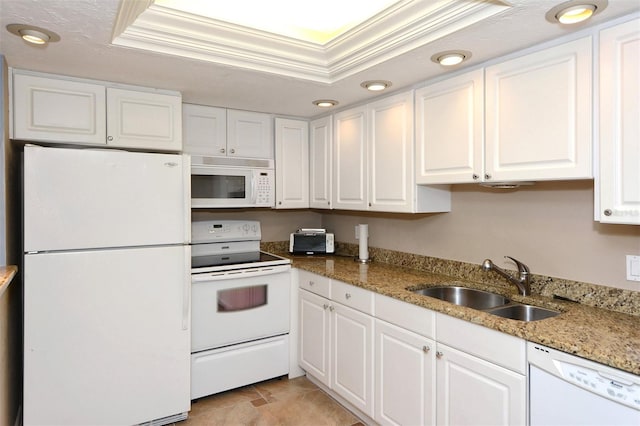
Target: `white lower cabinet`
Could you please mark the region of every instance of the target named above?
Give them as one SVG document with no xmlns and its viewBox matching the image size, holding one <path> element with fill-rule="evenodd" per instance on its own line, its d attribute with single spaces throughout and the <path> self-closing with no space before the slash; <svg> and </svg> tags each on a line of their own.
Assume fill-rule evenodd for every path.
<svg viewBox="0 0 640 426">
<path fill-rule="evenodd" d="M 308 272 L 300 270 L 300 339 L 299 364 L 307 373 L 374 422 L 383 425 L 526 425 L 526 345 L 524 340 L 472 323 Z"/>
<path fill-rule="evenodd" d="M 474 356 L 439 343 L 437 347 L 437 385 L 436 389 L 437 401 L 437 424 L 442 426 L 511 425 L 524 425 L 526 421 L 526 380 L 525 376 Z"/>
<path fill-rule="evenodd" d="M 375 421 L 383 425 L 435 425 L 435 349 L 436 345 L 434 341 L 412 332 L 380 320 L 375 321 Z"/>
<path fill-rule="evenodd" d="M 336 298 L 344 299 L 349 303 L 353 302 L 358 306 L 372 306 L 373 293 L 306 272 L 300 271 L 299 319 L 300 323 L 299 364 L 306 372 L 368 417 L 373 418 L 373 339 L 374 319 L 371 315 L 311 292 L 316 291 L 326 296 L 327 283 L 331 284 L 330 292 Z"/>
</svg>

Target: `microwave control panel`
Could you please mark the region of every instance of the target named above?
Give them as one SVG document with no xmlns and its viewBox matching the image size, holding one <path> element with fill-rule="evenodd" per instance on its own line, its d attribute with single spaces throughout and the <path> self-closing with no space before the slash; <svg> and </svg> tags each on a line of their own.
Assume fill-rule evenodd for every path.
<svg viewBox="0 0 640 426">
<path fill-rule="evenodd" d="M 271 171 L 265 171 L 263 172 L 259 172 L 256 179 L 256 205 L 259 206 L 272 207 L 274 204 L 274 195 L 275 191 L 272 185 L 273 180 L 273 176 Z"/>
</svg>

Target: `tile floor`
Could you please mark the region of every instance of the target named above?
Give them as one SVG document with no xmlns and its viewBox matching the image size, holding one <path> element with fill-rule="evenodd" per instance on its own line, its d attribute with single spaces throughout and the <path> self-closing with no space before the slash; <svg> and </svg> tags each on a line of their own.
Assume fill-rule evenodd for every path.
<svg viewBox="0 0 640 426">
<path fill-rule="evenodd" d="M 197 426 L 222 425 L 226 426 L 245 425 L 265 426 L 288 425 L 364 426 L 358 419 L 305 377 L 289 380 L 284 377 L 279 379 L 274 379 L 192 401 L 191 411 L 187 420 L 175 424 L 175 426 Z"/>
</svg>

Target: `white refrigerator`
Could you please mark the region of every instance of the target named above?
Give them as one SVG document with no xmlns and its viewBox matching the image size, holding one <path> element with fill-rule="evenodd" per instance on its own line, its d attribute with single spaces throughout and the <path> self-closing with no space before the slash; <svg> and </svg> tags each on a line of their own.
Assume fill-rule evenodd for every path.
<svg viewBox="0 0 640 426">
<path fill-rule="evenodd" d="M 150 422 L 157 425 L 184 419 L 190 407 L 190 259 L 189 157 L 177 154 L 144 153 L 107 150 L 52 148 L 27 145 L 24 150 L 24 388 L 23 425 L 127 425 Z"/>
</svg>

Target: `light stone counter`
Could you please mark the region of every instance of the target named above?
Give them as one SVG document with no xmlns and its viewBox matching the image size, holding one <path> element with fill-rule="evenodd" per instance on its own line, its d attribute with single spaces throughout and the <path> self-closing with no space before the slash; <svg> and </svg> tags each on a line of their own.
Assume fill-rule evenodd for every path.
<svg viewBox="0 0 640 426">
<path fill-rule="evenodd" d="M 292 259 L 292 266 L 363 288 L 435 311 L 440 312 L 554 348 L 635 374 L 640 375 L 640 316 L 567 301 L 557 300 L 547 296 L 536 295 L 536 287 L 532 285 L 534 295 L 525 297 L 518 295 L 515 286 L 508 284 L 504 279 L 493 277 L 494 282 L 489 284 L 460 278 L 460 271 L 456 274 L 435 273 L 376 261 L 364 265 L 354 261 L 353 256 L 300 256 L 284 253 L 280 246 L 267 244 L 262 248 Z M 537 321 L 525 322 L 503 318 L 473 309 L 454 305 L 437 299 L 414 294 L 409 290 L 438 285 L 443 283 L 460 285 L 499 293 L 515 301 L 558 310 L 562 313 L 555 317 Z"/>
<path fill-rule="evenodd" d="M 17 266 L 5 266 L 0 268 L 0 296 L 2 296 L 7 288 L 8 288 L 13 278 L 17 272 Z"/>
</svg>

